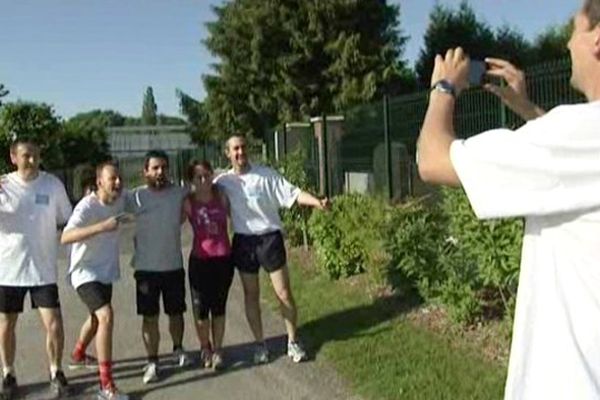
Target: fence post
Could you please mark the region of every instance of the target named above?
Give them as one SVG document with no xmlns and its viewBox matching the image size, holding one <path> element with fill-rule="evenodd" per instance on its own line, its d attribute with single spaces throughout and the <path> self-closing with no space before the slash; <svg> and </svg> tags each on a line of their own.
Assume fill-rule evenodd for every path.
<svg viewBox="0 0 600 400">
<path fill-rule="evenodd" d="M 384 135 L 385 156 L 386 174 L 386 181 L 387 185 L 388 197 L 391 200 L 393 197 L 393 180 L 391 144 L 390 133 L 389 103 L 389 98 L 387 94 L 383 98 Z"/>
<path fill-rule="evenodd" d="M 506 127 L 507 123 L 506 107 L 502 101 L 500 101 L 500 121 L 501 127 Z M 500 83 L 501 88 L 502 87 L 506 87 L 506 83 L 503 78 Z"/>
<path fill-rule="evenodd" d="M 283 122 L 282 140 L 283 154 L 284 158 L 286 157 L 288 152 L 287 149 L 287 123 Z"/>
<path fill-rule="evenodd" d="M 323 175 L 324 179 L 324 183 L 325 195 L 328 199 L 330 197 L 329 176 L 329 161 L 327 129 L 327 118 L 326 114 L 322 114 L 322 129 L 323 151 L 323 155 L 324 155 L 323 159 L 324 173 Z"/>
</svg>

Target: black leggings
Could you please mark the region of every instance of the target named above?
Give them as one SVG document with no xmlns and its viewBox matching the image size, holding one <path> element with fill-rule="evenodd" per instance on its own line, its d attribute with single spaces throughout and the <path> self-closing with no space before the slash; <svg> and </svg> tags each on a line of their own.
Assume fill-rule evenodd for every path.
<svg viewBox="0 0 600 400">
<path fill-rule="evenodd" d="M 218 257 L 206 259 L 200 259 L 190 254 L 188 273 L 189 277 L 193 313 L 196 320 L 204 320 L 208 318 L 209 314 L 213 317 L 223 316 L 225 314 L 226 304 L 230 287 L 233 279 L 234 271 L 233 265 L 230 257 Z"/>
</svg>

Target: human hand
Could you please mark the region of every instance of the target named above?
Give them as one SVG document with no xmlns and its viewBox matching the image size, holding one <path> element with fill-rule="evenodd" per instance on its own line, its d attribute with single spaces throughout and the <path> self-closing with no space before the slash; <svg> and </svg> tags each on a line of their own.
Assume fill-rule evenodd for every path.
<svg viewBox="0 0 600 400">
<path fill-rule="evenodd" d="M 487 75 L 497 77 L 503 79 L 507 85 L 501 86 L 491 83 L 484 84 L 484 88 L 498 97 L 509 108 L 526 120 L 535 118 L 543 114 L 543 110 L 530 101 L 528 96 L 525 75 L 522 71 L 506 60 L 495 58 L 486 58 L 485 60 L 488 65 Z"/>
<path fill-rule="evenodd" d="M 117 216 L 112 216 L 99 223 L 101 232 L 106 232 L 113 231 L 117 229 L 119 224 L 119 221 Z"/>
<path fill-rule="evenodd" d="M 468 88 L 468 77 L 470 62 L 468 55 L 466 55 L 461 47 L 459 47 L 452 49 L 448 49 L 444 57 L 438 54 L 435 58 L 433 71 L 431 79 L 431 85 L 432 87 L 441 80 L 445 80 L 454 85 L 457 96 L 463 90 Z"/>
<path fill-rule="evenodd" d="M 329 210 L 331 206 L 331 204 L 328 198 L 319 199 L 319 200 L 317 208 L 320 210 Z"/>
</svg>

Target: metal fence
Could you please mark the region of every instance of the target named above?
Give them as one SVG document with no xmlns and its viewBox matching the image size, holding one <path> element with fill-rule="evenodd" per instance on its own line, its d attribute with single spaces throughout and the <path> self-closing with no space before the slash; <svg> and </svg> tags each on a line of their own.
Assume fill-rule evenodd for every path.
<svg viewBox="0 0 600 400">
<path fill-rule="evenodd" d="M 347 110 L 342 117 L 326 117 L 327 124 L 323 124 L 324 117 L 312 119 L 308 124 L 285 124 L 272 135 L 273 139 L 267 140 L 268 154 L 272 157 L 280 157 L 302 146 L 307 152 L 307 169 L 314 178 L 322 194 L 331 196 L 350 191 L 357 191 L 397 199 L 420 194 L 430 189 L 418 179 L 415 162 L 416 141 L 424 118 L 428 102 L 428 91 L 381 100 Z M 486 130 L 500 127 L 517 128 L 525 122 L 501 103 L 497 97 L 480 88 L 467 90 L 458 100 L 455 113 L 455 126 L 458 137 L 465 138 Z M 585 101 L 570 86 L 570 60 L 561 60 L 534 66 L 526 69 L 529 93 L 532 100 L 543 108 L 549 109 L 557 105 Z"/>
</svg>

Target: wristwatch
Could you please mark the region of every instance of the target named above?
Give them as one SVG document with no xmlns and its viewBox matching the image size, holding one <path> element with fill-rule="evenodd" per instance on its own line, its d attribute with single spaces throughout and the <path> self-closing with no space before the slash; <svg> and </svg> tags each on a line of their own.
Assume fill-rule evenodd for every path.
<svg viewBox="0 0 600 400">
<path fill-rule="evenodd" d="M 431 87 L 432 92 L 434 90 L 447 94 L 448 94 L 455 98 L 456 98 L 456 94 L 457 94 L 455 85 L 448 81 L 449 80 L 442 79 L 438 81 Z"/>
</svg>

